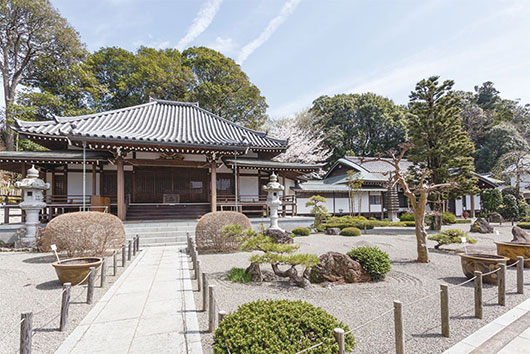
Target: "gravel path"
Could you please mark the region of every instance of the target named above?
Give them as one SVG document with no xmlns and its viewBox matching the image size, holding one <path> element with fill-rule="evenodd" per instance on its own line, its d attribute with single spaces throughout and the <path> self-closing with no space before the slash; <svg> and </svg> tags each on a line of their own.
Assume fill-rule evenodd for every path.
<svg viewBox="0 0 530 354">
<path fill-rule="evenodd" d="M 507 307 L 497 306 L 497 286 L 484 285 L 484 319 L 480 320 L 473 317 L 473 284 L 450 289 L 451 338 L 443 338 L 440 333 L 439 306 L 439 294 L 440 284 L 456 284 L 466 280 L 462 273 L 459 256 L 451 252 L 433 250 L 435 242 L 429 241 L 431 263 L 425 264 L 415 263 L 416 249 L 414 230 L 407 228 L 377 228 L 359 237 L 330 236 L 319 234 L 296 238 L 295 242 L 300 245 L 300 251 L 319 255 L 329 251 L 347 252 L 355 246 L 376 245 L 390 254 L 393 268 L 384 281 L 371 283 L 338 285 L 330 287 L 313 285 L 305 290 L 290 286 L 285 282 L 275 282 L 259 284 L 244 284 L 232 283 L 226 279 L 226 273 L 233 267 L 248 267 L 249 253 L 200 255 L 201 266 L 216 287 L 217 301 L 222 310 L 233 311 L 241 304 L 258 299 L 300 299 L 321 307 L 348 325 L 352 330 L 388 310 L 388 314 L 354 332 L 357 345 L 353 353 L 382 353 L 393 352 L 393 300 L 403 301 L 406 348 L 406 353 L 440 353 L 527 298 L 529 296 L 516 294 L 516 271 L 511 267 L 507 273 Z M 486 235 L 470 234 L 478 240 L 477 244 L 468 246 L 469 253 L 475 250 L 495 252 L 494 240 L 510 241 L 511 225 L 495 226 L 499 233 Z M 211 353 L 212 334 L 203 334 L 202 340 L 205 353 Z M 200 329 L 207 329 L 207 319 L 205 313 L 199 313 Z M 462 224 L 449 227 L 468 230 L 470 225 Z M 200 295 L 195 293 L 197 303 L 200 309 Z M 418 302 L 414 301 L 434 293 L 434 295 Z M 526 286 L 529 294 L 530 284 L 527 279 Z"/>
<path fill-rule="evenodd" d="M 55 256 L 42 253 L 5 252 L 0 254 L 0 353 L 17 353 L 19 344 L 19 329 L 20 313 L 28 311 L 34 311 L 33 328 L 37 330 L 33 334 L 33 353 L 53 353 L 86 315 L 93 305 L 86 305 L 86 286 L 77 286 L 72 289 L 67 331 L 61 333 L 58 329 L 62 287 L 59 282 L 51 263 L 55 261 Z M 107 259 L 107 285 L 103 288 L 99 288 L 99 277 L 97 277 L 94 295 L 94 305 L 118 277 L 112 276 L 112 258 Z M 117 268 L 119 276 L 123 270 L 120 260 Z M 13 329 L 13 331 L 5 338 L 6 334 Z M 41 309 L 46 309 L 40 313 Z"/>
</svg>

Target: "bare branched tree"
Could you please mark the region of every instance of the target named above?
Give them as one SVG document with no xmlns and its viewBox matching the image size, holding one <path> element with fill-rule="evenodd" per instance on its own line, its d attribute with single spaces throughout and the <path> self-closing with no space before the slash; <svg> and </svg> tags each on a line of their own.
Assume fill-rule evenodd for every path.
<svg viewBox="0 0 530 354">
<path fill-rule="evenodd" d="M 408 172 L 401 170 L 400 163 L 403 159 L 407 151 L 411 148 L 411 144 L 400 144 L 401 152 L 389 151 L 390 159 L 381 156 L 371 159 L 361 159 L 361 162 L 382 161 L 392 166 L 393 170 L 390 174 L 390 181 L 392 189 L 397 185 L 401 186 L 405 196 L 408 198 L 413 209 L 415 218 L 415 227 L 417 246 L 417 262 L 428 263 L 429 259 L 427 244 L 427 234 L 425 224 L 425 217 L 428 198 L 431 193 L 450 188 L 456 187 L 457 183 L 455 182 L 436 184 L 429 183 L 428 178 L 430 174 L 429 170 L 424 168 L 419 171 L 419 180 L 415 183 L 411 183 L 408 178 Z"/>
</svg>

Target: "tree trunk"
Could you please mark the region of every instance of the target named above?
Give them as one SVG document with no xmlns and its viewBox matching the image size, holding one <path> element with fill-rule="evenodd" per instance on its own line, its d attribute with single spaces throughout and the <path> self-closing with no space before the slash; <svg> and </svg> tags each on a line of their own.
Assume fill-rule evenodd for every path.
<svg viewBox="0 0 530 354">
<path fill-rule="evenodd" d="M 433 203 L 434 214 L 433 212 L 433 221 L 431 225 L 431 230 L 438 231 L 440 231 L 442 226 L 443 221 L 442 216 L 443 218 L 443 201 L 439 199 Z"/>
<path fill-rule="evenodd" d="M 2 137 L 6 150 L 13 151 L 15 146 L 14 132 L 10 128 L 9 124 L 10 116 L 9 118 L 10 112 L 10 105 L 14 103 L 14 91 L 8 90 L 4 92 L 5 96 L 5 112 L 3 129 L 2 133 Z M 6 86 L 4 85 L 4 91 Z"/>
<path fill-rule="evenodd" d="M 298 275 L 298 273 L 294 265 L 285 271 L 281 271 L 279 268 L 277 263 L 272 263 L 271 265 L 274 273 L 278 276 L 283 277 L 288 277 L 292 283 L 296 285 L 297 286 L 304 288 L 308 283 L 307 279 Z"/>
<path fill-rule="evenodd" d="M 263 279 L 259 263 L 258 263 L 252 262 L 249 267 L 245 269 L 245 273 L 249 274 L 253 282 L 262 282 Z"/>
<path fill-rule="evenodd" d="M 425 263 L 429 263 L 429 258 L 427 244 L 426 242 L 427 236 L 424 220 L 425 214 L 425 207 L 418 206 L 414 211 L 415 219 L 415 229 L 417 244 L 417 253 L 418 255 L 417 262 Z"/>
</svg>

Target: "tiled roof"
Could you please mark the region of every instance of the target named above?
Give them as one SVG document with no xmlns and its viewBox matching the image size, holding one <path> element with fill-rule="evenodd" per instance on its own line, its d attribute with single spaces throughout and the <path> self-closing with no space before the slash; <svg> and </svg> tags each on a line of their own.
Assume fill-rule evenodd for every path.
<svg viewBox="0 0 530 354">
<path fill-rule="evenodd" d="M 221 160 L 227 165 L 232 166 L 236 164 L 240 168 L 246 168 L 270 170 L 276 171 L 277 170 L 290 170 L 307 172 L 308 171 L 317 171 L 325 165 L 317 164 L 312 164 L 294 163 L 282 162 L 267 160 L 252 158 L 239 158 L 235 159 L 231 157 L 225 157 Z"/>
<path fill-rule="evenodd" d="M 367 160 L 374 159 L 371 157 L 358 157 L 346 156 L 345 159 L 356 164 L 361 166 L 365 169 L 371 173 L 378 174 L 382 175 L 394 171 L 394 168 L 389 164 L 383 161 L 371 161 L 367 162 L 365 161 L 361 162 L 361 159 Z M 403 158 L 400 163 L 400 167 L 402 171 L 406 171 L 409 167 L 413 165 L 413 163 Z"/>
<path fill-rule="evenodd" d="M 152 100 L 148 103 L 110 111 L 74 117 L 56 117 L 52 120 L 41 122 L 31 122 L 17 120 L 15 129 L 22 134 L 49 137 L 67 137 L 71 140 L 82 140 L 139 144 L 163 145 L 193 147 L 228 148 L 244 148 L 274 150 L 284 150 L 287 146 L 287 141 L 271 138 L 265 133 L 259 132 L 246 128 L 215 115 L 201 108 L 197 104 L 158 100 Z"/>
<path fill-rule="evenodd" d="M 83 150 L 55 150 L 53 151 L 0 151 L 0 161 L 5 162 L 27 162 L 31 163 L 60 161 L 65 162 L 71 161 L 72 162 L 83 160 Z M 97 161 L 105 161 L 114 157 L 111 153 L 104 151 L 85 151 L 85 160 L 90 162 Z"/>
</svg>

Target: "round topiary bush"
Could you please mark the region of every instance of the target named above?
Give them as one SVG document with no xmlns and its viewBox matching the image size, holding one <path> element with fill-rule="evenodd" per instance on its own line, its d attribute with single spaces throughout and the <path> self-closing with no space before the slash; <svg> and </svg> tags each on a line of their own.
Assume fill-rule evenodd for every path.
<svg viewBox="0 0 530 354">
<path fill-rule="evenodd" d="M 39 239 L 39 247 L 42 251 L 46 252 L 50 250 L 50 245 L 55 244 L 59 251 L 66 251 L 69 257 L 90 256 L 103 256 L 107 250 L 120 248 L 125 242 L 125 231 L 122 222 L 119 218 L 112 214 L 93 211 L 84 211 L 82 212 L 73 212 L 60 215 L 54 218 L 48 223 Z"/>
<path fill-rule="evenodd" d="M 404 213 L 402 213 L 399 218 L 400 218 L 400 221 L 414 221 L 415 219 L 414 214 L 406 212 Z"/>
<path fill-rule="evenodd" d="M 446 225 L 455 224 L 456 222 L 456 217 L 453 213 L 449 212 L 444 212 L 442 215 L 442 223 Z"/>
<path fill-rule="evenodd" d="M 311 232 L 309 228 L 305 227 L 299 227 L 295 228 L 291 231 L 292 233 L 293 234 L 297 236 L 309 236 Z"/>
<path fill-rule="evenodd" d="M 247 216 L 239 212 L 227 211 L 221 211 L 217 212 L 211 212 L 202 216 L 198 222 L 196 228 L 196 247 L 198 251 L 202 253 L 209 252 L 224 252 L 238 250 L 240 245 L 241 244 L 235 241 L 235 236 L 233 237 L 226 236 L 221 230 L 226 226 L 236 224 L 241 225 L 242 230 L 246 230 L 251 229 L 251 224 Z"/>
<path fill-rule="evenodd" d="M 340 235 L 345 236 L 361 236 L 361 230 L 355 227 L 347 227 L 349 228 L 344 228 L 340 233 Z"/>
<path fill-rule="evenodd" d="M 322 353 L 335 353 L 339 350 L 334 337 L 334 328 L 341 328 L 345 331 L 349 330 L 348 326 L 339 321 L 322 309 L 302 301 L 276 300 L 261 300 L 241 305 L 238 310 L 226 316 L 215 333 L 213 349 L 215 354 L 238 353 L 275 354 L 280 353 L 295 353 L 321 342 L 325 344 L 311 350 L 311 354 Z M 355 344 L 353 335 L 349 334 L 346 338 L 346 351 L 353 350 Z"/>
<path fill-rule="evenodd" d="M 381 250 L 377 247 L 367 247 L 360 247 L 352 249 L 347 255 L 354 260 L 360 263 L 362 267 L 366 270 L 373 280 L 380 280 L 384 279 L 386 275 L 391 269 L 391 263 L 389 255 L 385 252 Z"/>
</svg>

